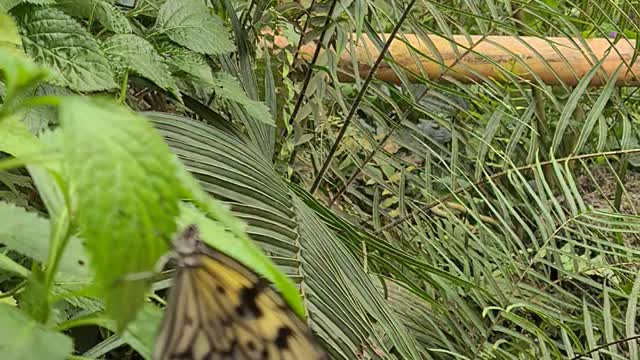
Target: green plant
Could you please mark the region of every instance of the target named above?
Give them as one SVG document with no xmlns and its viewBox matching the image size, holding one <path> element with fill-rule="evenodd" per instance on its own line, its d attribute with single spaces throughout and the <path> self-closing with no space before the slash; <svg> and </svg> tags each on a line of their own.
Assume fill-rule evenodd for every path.
<svg viewBox="0 0 640 360">
<path fill-rule="evenodd" d="M 51 79 L 51 73 L 36 65 L 17 49 L 8 46 L 0 49 L 6 91 L 0 128 L 2 134 L 1 149 L 14 157 L 0 164 L 3 171 L 20 165 L 27 166 L 46 207 L 48 219 L 5 202 L 0 203 L 3 215 L 2 238 L 8 252 L 1 255 L 2 269 L 18 276 L 11 295 L 19 298 L 20 310 L 4 305 L 1 316 L 12 331 L 4 334 L 0 348 L 8 357 L 33 358 L 35 350 L 42 353 L 57 349 L 49 358 L 67 358 L 72 350 L 70 339 L 54 331 L 91 324 L 122 330 L 136 315 L 150 286 L 144 281 L 127 281 L 127 275 L 151 271 L 161 255 L 166 253 L 169 238 L 176 229 L 176 224 L 198 223 L 214 235 L 216 247 L 249 264 L 277 284 L 285 296 L 300 313 L 304 311 L 292 283 L 280 274 L 246 236 L 242 226 L 224 207 L 209 197 L 177 161 L 148 121 L 107 99 L 72 96 L 25 96 L 25 90 L 42 78 Z M 40 139 L 34 137 L 18 117 L 33 106 L 53 106 L 58 112 L 59 129 Z M 143 321 L 157 324 L 159 312 L 152 305 Z M 147 333 L 129 335 L 153 340 L 154 328 L 145 323 Z M 136 343 L 139 352 L 148 353 L 152 343 Z M 26 256 L 33 261 L 17 260 L 16 254 Z M 101 302 L 90 301 L 87 296 Z"/>
<path fill-rule="evenodd" d="M 178 105 L 184 96 L 193 105 L 189 92 L 215 91 L 221 105 L 267 124 L 272 121 L 265 106 L 248 98 L 232 76 L 224 73 L 211 74 L 202 55 L 179 45 L 180 41 L 202 52 L 230 51 L 232 47 L 210 43 L 211 37 L 191 44 L 193 33 L 173 34 L 164 28 L 163 15 L 169 11 L 198 13 L 199 21 L 209 12 L 196 3 L 189 9 L 176 9 L 176 1 L 165 3 L 158 14 L 158 20 L 146 32 L 165 57 L 156 56 L 146 39 L 130 34 L 114 8 L 103 2 L 93 2 L 90 13 L 79 3 L 62 2 L 53 6 L 22 4 L 10 9 L 18 23 L 16 28 L 7 16 L 3 34 L 12 35 L 12 48 L 18 48 L 23 41 L 26 52 L 45 67 L 38 67 L 20 51 L 8 50 L 3 63 L 5 90 L 4 94 L 1 151 L 12 156 L 3 162 L 2 171 L 25 165 L 45 206 L 30 208 L 47 213 L 45 218 L 8 203 L 3 203 L 2 242 L 8 252 L 2 257 L 3 269 L 7 271 L 6 298 L 18 300 L 21 308 L 5 307 L 6 324 L 22 323 L 24 331 L 6 335 L 0 348 L 13 357 L 30 358 L 57 345 L 57 336 L 65 346 L 48 356 L 65 359 L 72 352 L 71 341 L 59 333 L 74 334 L 75 329 L 89 326 L 98 327 L 107 334 L 103 342 L 89 344 L 83 352 L 83 357 L 98 357 L 125 343 L 148 359 L 160 315 L 157 307 L 149 304 L 139 310 L 149 285 L 143 281 L 128 281 L 129 277 L 150 271 L 160 256 L 168 250 L 167 243 L 177 224 L 196 222 L 216 238 L 215 246 L 248 264 L 275 282 L 288 300 L 300 312 L 304 311 L 289 282 L 247 241 L 243 226 L 216 202 L 210 199 L 171 154 L 147 121 L 108 100 L 73 96 L 68 90 L 85 92 L 106 91 L 122 101 L 127 97 L 128 75 L 135 72 L 171 93 Z M 291 275 L 302 270 L 296 264 L 298 240 L 287 230 L 287 253 L 269 251 Z M 272 179 L 277 177 L 249 141 L 238 147 L 237 161 L 253 150 L 252 172 L 262 169 Z M 371 313 L 381 317 L 383 326 L 393 329 L 399 326 L 380 299 Z M 184 120 L 164 124 L 155 119 L 158 130 L 170 126 L 188 126 L 190 134 L 197 134 L 198 124 Z M 342 276 L 344 268 L 323 268 L 322 281 Z M 413 352 L 402 332 L 392 330 L 402 352 Z M 369 328 L 362 314 L 352 313 L 342 320 L 355 320 L 361 329 Z M 276 204 L 279 212 L 290 213 L 295 204 L 285 196 L 287 203 Z M 355 274 L 370 292 L 375 290 L 355 267 Z M 320 253 L 314 256 L 315 262 L 329 255 L 318 242 Z M 87 32 L 80 24 L 93 30 L 93 20 L 101 22 L 96 33 Z M 89 20 L 80 22 L 59 9 Z M 223 139 L 227 149 L 239 140 Z M 153 286 L 161 290 L 167 286 L 166 281 Z M 39 138 L 34 137 L 24 124 L 29 124 Z M 346 259 L 336 264 L 357 266 Z M 23 226 L 28 224 L 37 230 L 25 232 Z M 307 294 L 313 294 L 313 286 L 304 286 Z M 317 324 L 331 324 L 336 320 L 321 320 Z M 133 58 L 142 52 L 149 55 L 143 59 Z M 132 24 L 139 14 L 130 12 Z M 181 133 L 177 131 L 166 135 L 168 139 Z M 347 281 L 344 296 L 350 297 Z M 186 199 L 201 212 L 185 204 Z M 228 201 L 228 193 L 218 197 Z M 185 93 L 178 93 L 178 82 Z M 179 140 L 174 150 L 179 154 Z M 123 83 L 119 91 L 114 84 Z M 37 83 L 46 76 L 46 83 Z"/>
</svg>

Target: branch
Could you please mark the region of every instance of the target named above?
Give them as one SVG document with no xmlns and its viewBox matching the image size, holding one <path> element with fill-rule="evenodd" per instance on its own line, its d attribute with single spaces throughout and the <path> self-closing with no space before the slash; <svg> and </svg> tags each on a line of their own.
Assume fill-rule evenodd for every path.
<svg viewBox="0 0 640 360">
<path fill-rule="evenodd" d="M 585 357 L 590 354 L 598 351 L 609 346 L 627 342 L 629 341 L 636 340 L 640 339 L 640 335 L 636 335 L 634 336 L 617 340 L 597 347 L 588 351 L 584 353 L 582 353 L 570 359 L 572 360 L 576 360 Z"/>
</svg>

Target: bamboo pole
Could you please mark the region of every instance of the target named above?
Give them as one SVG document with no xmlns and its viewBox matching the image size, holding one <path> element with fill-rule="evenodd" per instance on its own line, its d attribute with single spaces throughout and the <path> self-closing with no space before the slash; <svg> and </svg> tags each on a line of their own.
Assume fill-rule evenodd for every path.
<svg viewBox="0 0 640 360">
<path fill-rule="evenodd" d="M 620 86 L 640 86 L 640 62 L 635 57 L 639 54 L 635 48 L 635 41 L 622 39 L 614 43 L 614 39 L 602 38 L 583 39 L 554 37 L 549 38 L 497 36 L 453 36 L 453 41 L 437 35 L 431 35 L 421 38 L 415 35 L 404 34 L 402 39 L 396 39 L 392 42 L 389 53 L 394 62 L 403 68 L 409 78 L 416 74 L 435 81 L 452 78 L 465 83 L 491 81 L 513 81 L 514 76 L 522 80 L 531 81 L 538 81 L 548 85 L 561 85 L 574 86 L 603 58 L 601 68 L 590 81 L 591 86 L 601 86 L 620 69 L 617 75 L 616 84 Z M 355 58 L 360 78 L 365 77 L 379 53 L 378 49 L 365 34 L 357 42 L 354 34 L 353 40 L 356 45 Z M 344 51 L 340 56 L 338 65 L 340 69 L 339 77 L 343 81 L 353 81 L 354 77 L 353 60 L 349 51 Z M 391 83 L 400 83 L 399 78 L 390 64 L 385 62 L 380 67 L 375 75 L 377 79 Z M 307 43 L 301 47 L 300 56 L 306 60 L 310 60 L 316 48 L 316 43 Z M 281 48 L 287 46 L 287 39 L 276 35 L 274 44 Z"/>
</svg>

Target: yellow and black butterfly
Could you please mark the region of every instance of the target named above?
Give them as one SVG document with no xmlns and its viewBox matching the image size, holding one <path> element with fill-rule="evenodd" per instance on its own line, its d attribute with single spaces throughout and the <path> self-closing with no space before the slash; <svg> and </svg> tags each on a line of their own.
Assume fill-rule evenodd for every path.
<svg viewBox="0 0 640 360">
<path fill-rule="evenodd" d="M 270 286 L 268 282 L 243 265 L 229 257 L 210 248 L 201 239 L 196 225 L 190 225 L 174 243 L 178 267 L 168 301 L 166 311 L 156 343 L 153 356 L 153 360 L 282 359 L 328 360 L 328 356 L 316 342 L 305 324 Z"/>
</svg>

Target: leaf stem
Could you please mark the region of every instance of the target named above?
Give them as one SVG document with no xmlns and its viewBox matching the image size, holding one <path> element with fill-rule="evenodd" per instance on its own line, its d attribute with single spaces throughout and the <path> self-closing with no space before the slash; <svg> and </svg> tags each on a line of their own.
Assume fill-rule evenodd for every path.
<svg viewBox="0 0 640 360">
<path fill-rule="evenodd" d="M 635 340 L 637 341 L 640 340 L 640 335 L 635 335 L 630 337 L 629 337 L 610 342 L 602 345 L 580 354 L 572 358 L 571 360 L 577 360 L 587 356 L 598 351 L 608 347 L 612 345 L 615 345 Z"/>
<path fill-rule="evenodd" d="M 48 294 L 50 289 L 59 264 L 59 261 L 70 238 L 69 230 L 68 211 L 61 211 L 56 222 L 52 225 L 53 229 L 51 237 L 46 269 L 45 285 Z"/>
<path fill-rule="evenodd" d="M 30 275 L 30 271 L 22 266 L 4 254 L 0 254 L 0 268 L 17 274 L 27 279 Z"/>
<path fill-rule="evenodd" d="M 126 94 L 128 87 L 128 82 L 129 72 L 127 69 L 124 74 L 119 96 L 118 101 L 119 103 L 123 104 L 126 98 Z"/>
<path fill-rule="evenodd" d="M 110 324 L 106 324 L 107 319 L 101 316 L 89 316 L 67 321 L 60 324 L 55 329 L 59 331 L 64 331 L 73 328 L 77 327 L 81 327 L 93 325 L 101 327 L 109 328 L 111 326 L 104 326 Z"/>
</svg>

